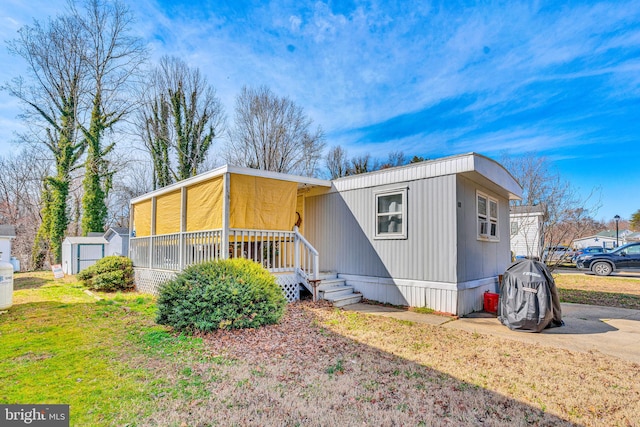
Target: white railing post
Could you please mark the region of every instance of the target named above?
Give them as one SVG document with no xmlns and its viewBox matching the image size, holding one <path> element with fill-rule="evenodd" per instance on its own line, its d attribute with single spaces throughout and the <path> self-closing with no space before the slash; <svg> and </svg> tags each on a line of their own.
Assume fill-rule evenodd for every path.
<svg viewBox="0 0 640 427">
<path fill-rule="evenodd" d="M 318 279 L 319 271 L 319 256 L 316 252 L 316 254 L 313 254 L 313 269 L 312 276 L 313 280 L 317 280 Z"/>
<path fill-rule="evenodd" d="M 300 240 L 298 236 L 298 227 L 294 225 L 294 270 L 297 274 L 299 269 L 301 269 L 300 260 Z"/>
</svg>

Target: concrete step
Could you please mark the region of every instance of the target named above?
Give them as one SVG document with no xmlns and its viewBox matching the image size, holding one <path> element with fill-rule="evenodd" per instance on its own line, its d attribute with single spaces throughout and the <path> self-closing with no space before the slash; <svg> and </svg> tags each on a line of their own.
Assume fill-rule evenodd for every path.
<svg viewBox="0 0 640 427">
<path fill-rule="evenodd" d="M 327 299 L 332 302 L 335 308 L 336 307 L 342 307 L 347 305 L 359 303 L 362 299 L 362 294 L 358 293 L 354 293 L 352 294 L 338 297 L 332 300 Z"/>
<path fill-rule="evenodd" d="M 318 290 L 325 290 L 331 288 L 343 286 L 345 286 L 345 281 L 344 279 L 340 279 L 334 278 L 335 279 L 331 279 L 323 280 L 319 283 Z"/>
<path fill-rule="evenodd" d="M 321 299 L 332 300 L 338 297 L 349 295 L 354 293 L 354 288 L 351 286 L 344 286 L 340 286 L 330 287 L 319 290 L 319 296 Z"/>
<path fill-rule="evenodd" d="M 329 280 L 333 280 L 338 278 L 338 276 L 336 272 L 327 271 L 323 271 L 318 273 L 318 279 L 323 280 L 321 281 Z"/>
</svg>

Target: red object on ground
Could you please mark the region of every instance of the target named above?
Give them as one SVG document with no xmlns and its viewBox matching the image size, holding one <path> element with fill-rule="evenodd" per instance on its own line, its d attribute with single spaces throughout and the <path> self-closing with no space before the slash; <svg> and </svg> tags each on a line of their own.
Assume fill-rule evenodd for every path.
<svg viewBox="0 0 640 427">
<path fill-rule="evenodd" d="M 499 294 L 496 293 L 492 293 L 488 291 L 484 293 L 484 311 L 491 313 L 497 313 L 498 304 L 499 300 Z"/>
</svg>

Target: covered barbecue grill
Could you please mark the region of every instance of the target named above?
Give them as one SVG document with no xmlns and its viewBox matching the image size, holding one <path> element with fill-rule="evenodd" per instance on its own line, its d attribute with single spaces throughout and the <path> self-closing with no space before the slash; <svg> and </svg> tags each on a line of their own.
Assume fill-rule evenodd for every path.
<svg viewBox="0 0 640 427">
<path fill-rule="evenodd" d="M 529 332 L 539 332 L 548 327 L 563 326 L 560 303 L 554 280 L 546 265 L 538 261 L 523 259 L 511 265 L 505 272 L 500 288 L 500 294 L 498 306 L 498 318 L 500 322 L 514 331 Z"/>
</svg>

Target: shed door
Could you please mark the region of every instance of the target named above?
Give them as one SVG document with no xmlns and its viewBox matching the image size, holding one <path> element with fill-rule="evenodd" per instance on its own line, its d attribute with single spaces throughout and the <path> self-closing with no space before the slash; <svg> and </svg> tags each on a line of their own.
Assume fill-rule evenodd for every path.
<svg viewBox="0 0 640 427">
<path fill-rule="evenodd" d="M 104 257 L 104 244 L 78 244 L 77 270 L 76 273 L 81 271 L 86 268 L 96 263 L 96 261 Z"/>
</svg>

